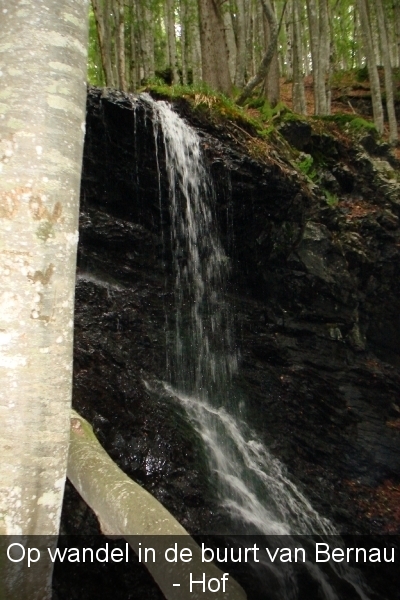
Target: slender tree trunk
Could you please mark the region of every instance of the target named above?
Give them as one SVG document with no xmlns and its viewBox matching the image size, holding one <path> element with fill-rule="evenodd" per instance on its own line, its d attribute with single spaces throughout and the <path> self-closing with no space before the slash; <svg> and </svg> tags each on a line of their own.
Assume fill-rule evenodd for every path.
<svg viewBox="0 0 400 600">
<path fill-rule="evenodd" d="M 229 70 L 229 57 L 225 34 L 220 0 L 198 0 L 200 29 L 200 35 L 202 59 L 202 73 L 204 82 L 216 90 L 220 91 L 229 96 L 232 92 L 232 82 Z"/>
<path fill-rule="evenodd" d="M 125 56 L 125 23 L 124 4 L 124 0 L 116 0 L 115 10 L 116 22 L 116 39 L 117 61 L 117 66 L 120 89 L 126 92 L 127 90 Z"/>
<path fill-rule="evenodd" d="M 314 92 L 315 114 L 325 115 L 329 113 L 329 103 L 326 85 L 329 78 L 330 35 L 328 4 L 328 0 L 319 0 L 319 11 L 316 0 L 307 0 L 307 10 L 309 26 L 311 49 L 314 87 Z"/>
<path fill-rule="evenodd" d="M 397 51 L 397 66 L 399 66 L 400 68 L 400 0 L 393 0 L 394 17 L 395 23 L 395 40 Z"/>
<path fill-rule="evenodd" d="M 168 65 L 171 71 L 171 81 L 174 85 L 178 83 L 179 79 L 177 65 L 176 39 L 175 34 L 175 25 L 174 4 L 174 0 L 165 0 L 166 26 L 167 37 L 168 59 Z"/>
<path fill-rule="evenodd" d="M 87 4 L 79 0 L 45 0 L 39 3 L 20 0 L 3 0 L 2 31 L 0 42 L 1 86 L 7 93 L 2 95 L 2 130 L 0 157 L 0 412 L 0 533 L 11 535 L 58 535 L 68 454 L 72 375 L 73 314 L 78 223 L 78 210 L 86 100 L 87 36 Z M 45 600 L 51 597 L 49 570 L 29 589 L 24 589 L 27 580 L 12 581 L 10 598 Z M 2 589 L 9 587 L 7 569 L 2 558 Z"/>
<path fill-rule="evenodd" d="M 225 31 L 226 40 L 228 51 L 228 55 L 229 69 L 231 80 L 233 81 L 235 76 L 236 68 L 237 54 L 237 50 L 235 36 L 233 28 L 232 17 L 229 7 L 223 10 L 222 13 Z"/>
<path fill-rule="evenodd" d="M 386 102 L 389 123 L 390 137 L 390 141 L 393 142 L 397 141 L 398 137 L 398 133 L 394 102 L 393 77 L 389 46 L 387 35 L 387 30 L 382 0 L 375 0 L 375 6 L 380 38 L 385 80 Z"/>
<path fill-rule="evenodd" d="M 129 0 L 130 22 L 130 37 L 129 60 L 129 91 L 135 92 L 137 87 L 137 64 L 136 41 L 136 34 L 135 11 L 134 0 Z"/>
<path fill-rule="evenodd" d="M 235 84 L 239 89 L 244 85 L 246 64 L 246 33 L 245 10 L 245 4 L 244 0 L 236 0 L 236 9 L 237 13 L 236 22 L 237 55 L 236 61 Z"/>
<path fill-rule="evenodd" d="M 188 25 L 187 4 L 187 0 L 180 0 L 179 10 L 180 10 L 181 41 L 181 58 L 182 80 L 183 85 L 188 85 L 188 73 L 190 66 L 189 67 L 188 52 L 189 46 L 187 34 L 188 34 Z"/>
<path fill-rule="evenodd" d="M 307 112 L 306 105 L 304 85 L 304 78 L 302 70 L 303 63 L 302 52 L 300 18 L 300 0 L 292 0 L 293 28 L 293 107 L 294 111 L 304 115 Z"/>
<path fill-rule="evenodd" d="M 275 42 L 275 48 L 264 84 L 265 96 L 272 107 L 276 106 L 280 98 L 280 92 L 279 79 L 280 73 L 279 68 L 277 44 Z M 265 43 L 267 49 L 271 39 L 269 22 L 264 13 L 263 18 L 263 23 Z M 275 14 L 273 5 L 271 7 Z"/>
<path fill-rule="evenodd" d="M 330 113 L 330 33 L 328 0 L 319 0 L 319 63 L 320 61 L 319 73 L 318 92 L 320 97 L 319 101 L 320 115 L 326 115 Z"/>
<path fill-rule="evenodd" d="M 306 4 L 307 8 L 309 31 L 311 53 L 314 90 L 314 114 L 320 114 L 320 100 L 319 87 L 320 77 L 319 46 L 319 23 L 316 3 L 315 0 L 307 0 Z"/>
<path fill-rule="evenodd" d="M 202 79 L 202 59 L 200 37 L 199 21 L 198 8 L 196 0 L 185 0 L 187 3 L 187 29 L 188 33 L 187 38 L 187 43 L 188 65 L 190 64 L 190 68 L 192 73 L 192 81 L 194 84 L 199 83 Z"/>
<path fill-rule="evenodd" d="M 106 27 L 106 19 L 108 19 L 108 15 L 104 13 L 103 8 L 102 0 L 91 0 L 96 23 L 103 71 L 105 76 L 106 86 L 112 86 L 114 85 L 111 63 L 111 48 L 109 32 L 109 28 Z"/>
<path fill-rule="evenodd" d="M 372 104 L 374 119 L 375 124 L 379 133 L 383 133 L 384 127 L 384 121 L 382 101 L 379 76 L 376 64 L 376 58 L 374 53 L 370 21 L 368 13 L 367 0 L 357 0 L 360 17 L 361 27 L 363 33 L 364 47 L 367 59 L 368 70 L 371 90 Z"/>
<path fill-rule="evenodd" d="M 293 76 L 293 56 L 294 48 L 293 50 L 294 20 L 293 8 L 292 6 L 293 2 L 291 2 L 287 8 L 285 12 L 284 19 L 286 35 L 286 47 L 284 57 L 285 67 L 285 71 L 281 70 L 282 74 L 290 80 Z"/>
</svg>

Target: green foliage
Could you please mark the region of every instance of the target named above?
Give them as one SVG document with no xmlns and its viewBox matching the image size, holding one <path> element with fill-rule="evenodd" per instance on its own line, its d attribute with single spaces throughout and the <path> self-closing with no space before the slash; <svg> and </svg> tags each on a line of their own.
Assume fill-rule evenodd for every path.
<svg viewBox="0 0 400 600">
<path fill-rule="evenodd" d="M 368 121 L 359 116 L 355 114 L 337 113 L 338 114 L 323 116 L 319 116 L 314 118 L 324 121 L 334 122 L 340 126 L 347 126 L 355 132 L 359 132 L 363 130 L 369 131 L 371 132 L 376 131 L 376 127 L 372 121 Z"/>
<path fill-rule="evenodd" d="M 328 190 L 325 189 L 324 192 L 327 204 L 332 208 L 335 208 L 338 204 L 339 200 L 337 194 L 333 193 L 332 193 Z"/>
<path fill-rule="evenodd" d="M 259 131 L 263 130 L 263 125 L 256 119 L 247 114 L 245 109 L 238 105 L 230 98 L 219 92 L 214 91 L 210 87 L 203 83 L 192 85 L 177 85 L 171 86 L 166 84 L 158 79 L 152 81 L 150 85 L 146 86 L 145 90 L 159 96 L 167 98 L 172 101 L 182 98 L 186 99 L 192 106 L 195 111 L 206 113 L 211 118 L 217 119 L 220 118 L 233 121 L 244 126 L 249 126 Z"/>
<path fill-rule="evenodd" d="M 89 16 L 89 35 L 88 58 L 88 66 L 87 75 L 88 81 L 91 85 L 100 86 L 100 87 L 104 85 L 104 80 L 99 47 L 96 25 L 92 7 L 90 7 Z"/>
<path fill-rule="evenodd" d="M 314 160 L 312 156 L 307 154 L 302 154 L 302 160 L 296 164 L 301 172 L 314 182 L 317 179 L 318 175 L 314 164 Z"/>
</svg>

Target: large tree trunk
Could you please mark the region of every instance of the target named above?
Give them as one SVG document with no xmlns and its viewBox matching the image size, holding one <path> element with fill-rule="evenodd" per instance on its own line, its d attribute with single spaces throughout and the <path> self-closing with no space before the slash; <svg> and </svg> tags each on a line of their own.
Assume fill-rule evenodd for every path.
<svg viewBox="0 0 400 600">
<path fill-rule="evenodd" d="M 0 62 L 2 66 L 2 89 L 8 92 L 2 96 L 2 129 L 0 159 L 0 327 L 0 534 L 57 535 L 58 531 L 67 463 L 71 396 L 73 321 L 76 251 L 78 236 L 78 209 L 86 97 L 87 33 L 87 5 L 80 0 L 45 0 L 39 3 L 20 0 L 3 0 L 2 29 L 0 44 Z M 16 589 L 13 597 L 45 600 L 49 596 L 48 577 L 21 595 Z"/>
<path fill-rule="evenodd" d="M 137 4 L 138 18 L 138 22 L 140 30 L 140 47 L 142 62 L 143 76 L 146 81 L 154 77 L 155 73 L 154 41 L 153 30 L 154 30 L 153 23 L 153 17 L 149 5 L 149 0 L 138 0 Z"/>
<path fill-rule="evenodd" d="M 379 132 L 383 134 L 384 126 L 384 121 L 382 101 L 380 86 L 379 76 L 376 64 L 376 58 L 374 53 L 369 15 L 368 14 L 367 0 L 358 0 L 358 4 L 362 33 L 363 33 L 364 47 L 367 59 L 367 63 L 371 90 L 373 112 L 374 118 L 374 122 Z"/>
<path fill-rule="evenodd" d="M 229 96 L 232 92 L 232 82 L 229 70 L 229 59 L 222 14 L 220 0 L 198 0 L 200 29 L 200 34 L 202 61 L 202 73 L 204 82 L 212 88 Z"/>
<path fill-rule="evenodd" d="M 398 138 L 398 133 L 394 102 L 393 78 L 388 39 L 384 12 L 382 0 L 375 0 L 375 6 L 381 44 L 381 49 L 383 61 L 385 79 L 386 103 L 389 123 L 390 137 L 390 142 L 395 142 Z"/>
</svg>

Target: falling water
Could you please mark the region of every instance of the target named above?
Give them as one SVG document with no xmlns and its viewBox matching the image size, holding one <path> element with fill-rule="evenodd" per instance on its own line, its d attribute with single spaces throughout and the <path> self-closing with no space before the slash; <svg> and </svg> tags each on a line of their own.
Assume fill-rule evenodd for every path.
<svg viewBox="0 0 400 600">
<path fill-rule="evenodd" d="M 170 383 L 165 384 L 166 391 L 181 402 L 207 447 L 212 470 L 217 474 L 221 501 L 238 521 L 245 522 L 252 532 L 271 534 L 308 533 L 334 533 L 331 525 L 314 511 L 309 502 L 287 477 L 281 465 L 241 421 L 239 404 L 236 400 L 232 384 L 232 378 L 238 367 L 232 336 L 232 316 L 223 295 L 229 270 L 229 262 L 221 246 L 216 229 L 214 214 L 215 200 L 212 183 L 202 155 L 199 136 L 164 102 L 154 102 L 149 95 L 144 95 L 146 103 L 151 104 L 156 142 L 161 128 L 163 137 L 170 198 L 171 232 L 175 278 L 175 315 L 174 348 L 168 361 L 171 366 Z"/>
<path fill-rule="evenodd" d="M 171 244 L 175 277 L 175 310 L 173 343 L 168 356 L 169 382 L 163 384 L 164 394 L 180 402 L 203 441 L 208 455 L 211 471 L 215 474 L 220 501 L 235 521 L 239 533 L 274 535 L 314 534 L 329 535 L 337 533 L 331 523 L 316 512 L 303 494 L 287 476 L 284 468 L 243 421 L 242 407 L 235 394 L 231 379 L 237 369 L 237 360 L 232 333 L 232 316 L 224 296 L 229 269 L 229 262 L 219 240 L 214 216 L 215 198 L 212 184 L 201 150 L 200 139 L 196 132 L 164 102 L 157 102 L 144 93 L 142 99 L 151 112 L 156 146 L 163 139 L 170 198 Z M 314 569 L 313 577 L 319 581 L 325 598 L 333 600 L 337 597 L 323 575 L 311 564 L 310 570 Z M 356 597 L 367 598 L 361 590 Z"/>
</svg>

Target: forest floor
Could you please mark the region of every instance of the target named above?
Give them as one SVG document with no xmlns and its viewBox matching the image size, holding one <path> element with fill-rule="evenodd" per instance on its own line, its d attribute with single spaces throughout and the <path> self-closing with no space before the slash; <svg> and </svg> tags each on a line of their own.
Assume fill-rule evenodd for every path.
<svg viewBox="0 0 400 600">
<path fill-rule="evenodd" d="M 357 115 L 367 120 L 372 120 L 372 111 L 370 85 L 368 79 L 362 81 L 358 81 L 353 72 L 342 72 L 332 86 L 331 110 L 332 114 L 342 113 L 353 114 Z M 307 115 L 314 115 L 314 109 L 313 77 L 311 75 L 305 78 L 305 91 L 307 110 Z M 282 77 L 280 84 L 280 89 L 281 101 L 292 109 L 292 82 Z M 395 79 L 397 90 L 397 98 L 400 98 L 400 79 L 397 75 Z M 385 127 L 384 138 L 388 140 L 389 136 L 388 122 L 385 119 Z M 396 156 L 400 161 L 400 145 L 393 149 Z M 399 139 L 400 141 L 400 108 L 397 112 L 399 125 L 398 129 Z M 400 102 L 398 99 L 397 106 L 398 109 Z M 380 73 L 382 79 L 383 81 L 383 73 Z M 384 94 L 384 88 L 381 93 Z"/>
</svg>

